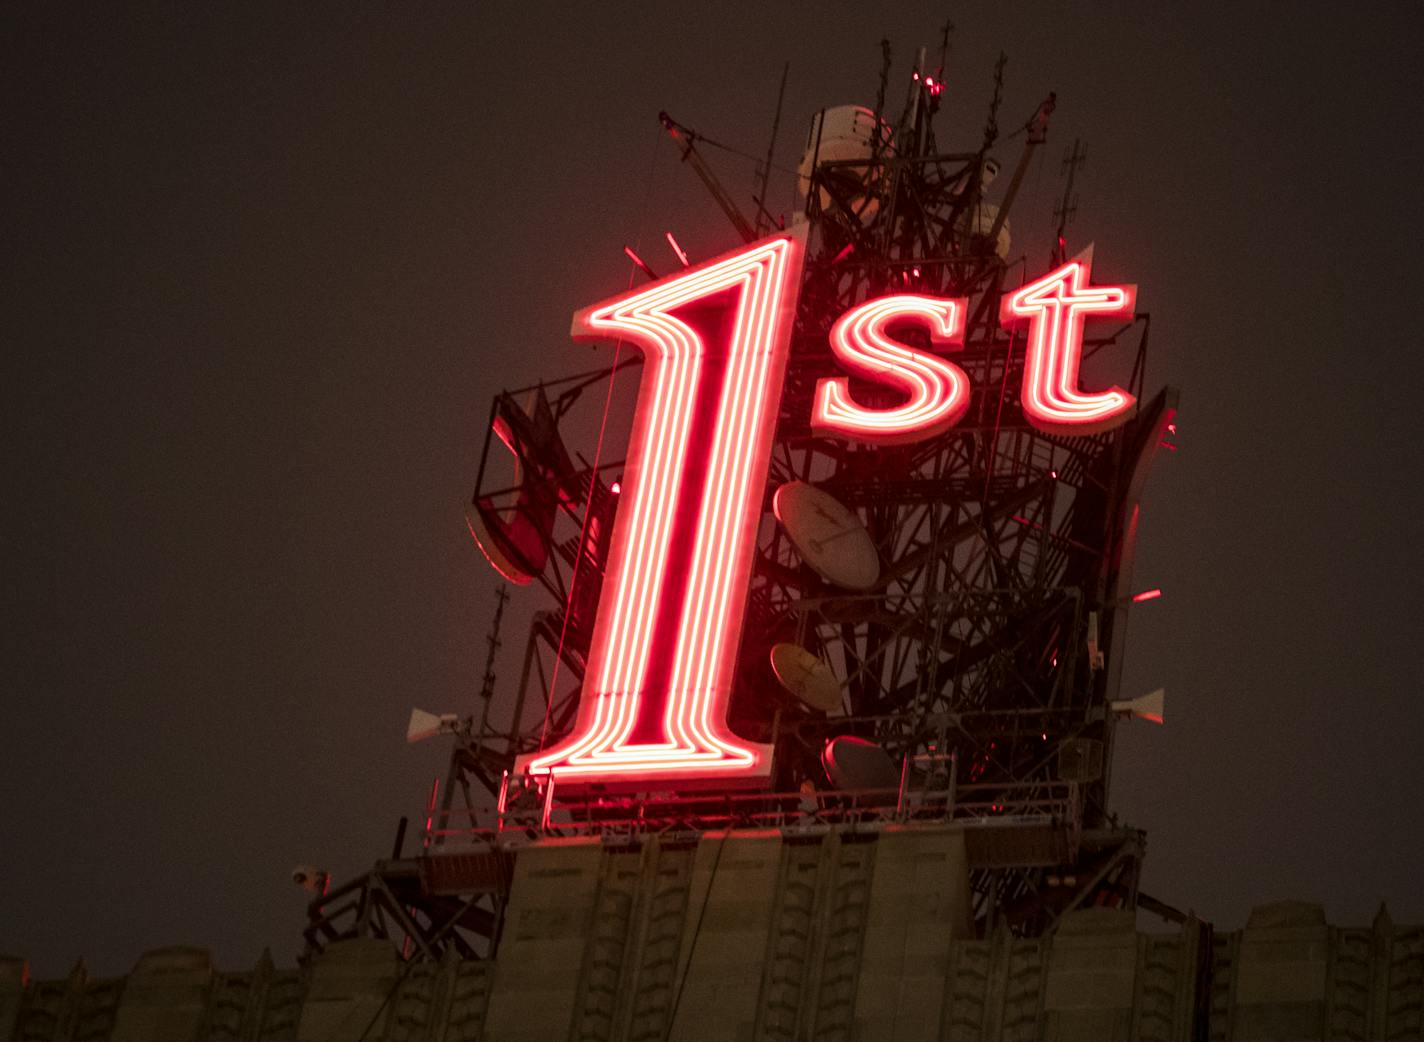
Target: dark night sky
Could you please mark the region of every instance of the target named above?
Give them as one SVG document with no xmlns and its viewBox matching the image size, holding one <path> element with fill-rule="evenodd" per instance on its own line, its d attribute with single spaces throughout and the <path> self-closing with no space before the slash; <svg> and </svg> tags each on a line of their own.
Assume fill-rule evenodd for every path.
<svg viewBox="0 0 1424 1042">
<path fill-rule="evenodd" d="M 596 350 L 566 340 L 570 313 L 627 285 L 621 244 L 640 240 L 665 268 L 664 228 L 704 259 L 735 240 L 655 123 L 660 107 L 715 139 L 763 150 L 782 61 L 792 63 L 780 156 L 789 161 L 816 106 L 873 101 L 881 36 L 896 46 L 898 85 L 916 44 L 934 42 L 947 5 L 863 4 L 627 5 L 486 4 L 380 15 L 172 4 L 160 15 L 38 5 L 3 15 L 4 603 L 0 751 L 0 952 L 28 955 L 38 976 L 60 976 L 81 953 L 99 973 L 123 973 L 145 947 L 208 944 L 224 967 L 250 966 L 265 944 L 285 963 L 298 949 L 304 897 L 287 879 L 298 860 L 352 875 L 386 852 L 397 816 L 418 813 L 445 750 L 402 742 L 408 708 L 473 711 L 495 583 L 461 521 L 494 391 L 593 365 Z M 948 5 L 957 23 L 941 143 L 977 144 L 995 55 L 1009 52 L 1004 128 L 1024 120 L 1050 88 L 1060 95 L 1049 142 L 1019 201 L 1026 230 L 1053 205 L 1062 150 L 1078 135 L 1089 146 L 1073 243 L 1095 240 L 1101 280 L 1134 281 L 1154 321 L 1149 381 L 1183 388 L 1182 449 L 1153 474 L 1136 580 L 1167 593 L 1134 614 L 1125 693 L 1168 687 L 1168 725 L 1123 730 L 1113 799 L 1128 820 L 1151 830 L 1146 889 L 1234 929 L 1254 903 L 1286 897 L 1321 901 L 1336 922 L 1365 923 L 1384 897 L 1398 920 L 1424 921 L 1421 732 L 1418 406 L 1424 363 L 1417 330 L 1421 57 L 1414 5 L 1212 5 L 1199 9 L 1100 4 Z M 751 190 L 750 164 L 710 155 L 739 196 Z M 509 631 L 501 675 L 512 681 L 523 636 Z M 1046 240 L 1017 242 L 1044 268 Z"/>
</svg>

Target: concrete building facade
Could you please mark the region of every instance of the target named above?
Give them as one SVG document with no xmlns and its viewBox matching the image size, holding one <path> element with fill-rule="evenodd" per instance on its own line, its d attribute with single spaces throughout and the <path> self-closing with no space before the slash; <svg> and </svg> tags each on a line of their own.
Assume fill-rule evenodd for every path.
<svg viewBox="0 0 1424 1042">
<path fill-rule="evenodd" d="M 590 841 L 543 841 L 519 852 L 497 959 L 402 962 L 388 941 L 361 939 L 337 942 L 300 968 L 278 969 L 267 956 L 247 972 L 220 972 L 204 949 L 179 947 L 145 953 L 123 979 L 92 979 L 79 967 L 66 980 L 30 981 L 22 959 L 0 960 L 0 1042 L 318 1042 L 365 1039 L 399 1042 L 542 1042 L 546 1040 L 944 1042 L 1266 1042 L 1424 1040 L 1424 926 L 1396 927 L 1382 909 L 1370 927 L 1332 927 L 1318 906 L 1286 901 L 1257 908 L 1243 929 L 1224 933 L 1197 919 L 1164 931 L 1139 931 L 1133 912 L 1103 908 L 1071 910 L 1051 936 L 1023 939 L 999 927 L 982 938 L 971 935 L 964 830 L 939 828 L 796 836 L 747 832 L 619 846 Z"/>
</svg>

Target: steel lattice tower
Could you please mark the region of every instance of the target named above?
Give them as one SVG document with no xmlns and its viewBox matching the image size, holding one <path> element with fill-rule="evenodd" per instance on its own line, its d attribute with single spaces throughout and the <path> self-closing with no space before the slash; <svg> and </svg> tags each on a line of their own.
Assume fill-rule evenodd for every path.
<svg viewBox="0 0 1424 1042">
<path fill-rule="evenodd" d="M 508 861 L 491 835 L 696 830 L 738 824 L 860 826 L 875 819 L 939 816 L 973 823 L 975 912 L 983 925 L 1001 921 L 1025 935 L 1047 932 L 1065 911 L 1089 903 L 1167 908 L 1137 893 L 1144 836 L 1115 824 L 1107 799 L 1139 500 L 1153 457 L 1174 436 L 1175 392 L 1144 387 L 1149 318 L 1144 313 L 1116 328 L 1088 329 L 1082 355 L 1129 359 L 1136 412 L 1124 426 L 1090 436 L 1055 436 L 1029 425 L 1020 408 L 1025 338 L 999 325 L 999 299 L 1026 280 L 1027 265 L 1001 255 L 1000 236 L 1029 159 L 1045 139 L 1052 95 L 1025 126 L 1022 158 L 999 205 L 986 200 L 998 96 L 980 149 L 941 153 L 931 127 L 940 92 L 921 57 L 905 111 L 895 126 L 881 120 L 868 157 L 820 162 L 814 151 L 803 185 L 808 244 L 729 722 L 738 734 L 776 746 L 771 792 L 728 799 L 660 793 L 561 802 L 511 774 L 516 757 L 548 746 L 572 727 L 616 502 L 617 457 L 588 464 L 559 434 L 567 416 L 605 401 L 606 384 L 636 361 L 497 396 L 472 510 L 510 521 L 509 555 L 552 597 L 533 617 L 515 697 L 496 692 L 457 729 L 449 776 L 431 806 L 423 858 L 396 858 L 342 889 L 350 902 L 314 901 L 309 943 L 369 931 L 406 936 L 412 954 L 434 954 L 451 945 L 470 955 L 493 950 Z M 969 299 L 964 345 L 954 356 L 974 390 L 968 414 L 947 432 L 912 445 L 870 447 L 819 435 L 809 425 L 816 381 L 839 373 L 826 339 L 834 319 L 862 301 L 895 291 Z M 772 493 L 791 480 L 813 483 L 853 510 L 870 533 L 883 565 L 879 582 L 863 594 L 835 588 L 806 566 L 772 512 Z M 826 741 L 842 734 L 873 741 L 902 769 L 894 799 L 872 799 L 831 789 L 819 760 Z M 843 682 L 844 713 L 815 713 L 779 689 L 768 665 L 769 648 L 784 640 L 816 653 Z M 694 133 L 663 117 L 746 240 L 757 236 L 701 161 Z M 515 484 L 494 478 L 504 447 L 515 453 Z M 867 385 L 855 391 L 868 405 L 887 395 Z"/>
</svg>

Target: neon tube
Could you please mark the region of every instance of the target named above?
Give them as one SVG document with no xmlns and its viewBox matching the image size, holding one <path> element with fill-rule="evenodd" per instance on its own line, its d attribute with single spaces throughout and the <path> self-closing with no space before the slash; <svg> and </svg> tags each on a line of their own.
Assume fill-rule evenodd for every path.
<svg viewBox="0 0 1424 1042">
<path fill-rule="evenodd" d="M 890 338 L 886 331 L 891 323 L 914 319 L 928 326 L 931 338 L 937 344 L 962 344 L 966 300 L 903 294 L 878 298 L 859 305 L 839 318 L 830 331 L 831 350 L 846 368 L 908 393 L 909 401 L 899 407 L 876 409 L 857 405 L 850 396 L 848 377 L 826 378 L 817 383 L 812 415 L 812 428 L 822 433 L 845 436 L 869 443 L 890 444 L 918 441 L 947 429 L 961 418 L 970 404 L 970 381 L 962 369 L 948 361 Z"/>
<path fill-rule="evenodd" d="M 1090 286 L 1090 262 L 1080 257 L 1006 296 L 1001 303 L 1000 323 L 1006 327 L 1029 325 L 1022 398 L 1023 411 L 1030 424 L 1045 432 L 1081 435 L 1109 430 L 1127 421 L 1136 398 L 1116 385 L 1103 392 L 1083 392 L 1078 386 L 1085 319 L 1089 317 L 1132 317 L 1134 313 L 1135 286 Z"/>
<path fill-rule="evenodd" d="M 520 760 L 517 768 L 566 782 L 759 781 L 769 776 L 771 747 L 749 744 L 729 732 L 726 719 L 764 486 L 788 349 L 804 245 L 798 233 L 775 236 L 576 314 L 572 334 L 580 339 L 622 337 L 640 346 L 646 356 L 613 536 L 575 728 L 558 746 Z"/>
</svg>

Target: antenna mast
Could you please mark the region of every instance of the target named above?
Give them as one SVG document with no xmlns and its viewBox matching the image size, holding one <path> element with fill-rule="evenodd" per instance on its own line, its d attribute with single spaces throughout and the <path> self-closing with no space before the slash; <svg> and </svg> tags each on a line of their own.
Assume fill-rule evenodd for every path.
<svg viewBox="0 0 1424 1042">
<path fill-rule="evenodd" d="M 768 231 L 773 222 L 766 205 L 767 192 L 779 130 L 789 69 L 789 61 L 784 64 L 772 128 L 766 156 L 761 168 L 758 190 L 754 200 L 757 206 L 756 233 L 760 236 Z"/>
<path fill-rule="evenodd" d="M 1055 232 L 1055 241 L 1051 257 L 1052 267 L 1063 263 L 1067 254 L 1065 233 L 1066 227 L 1076 213 L 1078 200 L 1073 194 L 1073 190 L 1076 171 L 1085 162 L 1087 155 L 1086 150 L 1080 147 L 1080 139 L 1075 138 L 1071 151 L 1065 154 L 1061 173 L 1066 176 L 1066 183 L 1061 202 L 1055 210 L 1054 215 L 1058 222 Z"/>
<path fill-rule="evenodd" d="M 1022 130 L 1027 131 L 1024 149 L 996 217 L 987 237 L 990 242 L 995 241 L 1007 217 L 1021 185 L 1035 150 L 1046 141 L 1049 119 L 1056 105 L 1056 93 L 1051 92 Z"/>
<path fill-rule="evenodd" d="M 663 126 L 682 148 L 682 159 L 689 162 L 712 196 L 744 241 L 750 243 L 759 237 L 756 229 L 747 221 L 695 147 L 696 133 L 676 122 L 667 112 L 659 112 L 659 119 Z"/>
</svg>

